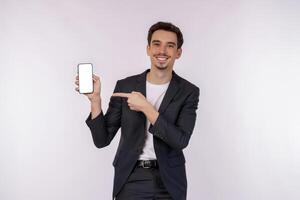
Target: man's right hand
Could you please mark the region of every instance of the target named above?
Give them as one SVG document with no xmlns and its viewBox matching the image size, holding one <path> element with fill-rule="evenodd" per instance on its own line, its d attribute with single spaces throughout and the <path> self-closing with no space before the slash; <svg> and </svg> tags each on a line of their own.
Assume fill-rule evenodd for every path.
<svg viewBox="0 0 300 200">
<path fill-rule="evenodd" d="M 99 76 L 93 74 L 93 86 L 94 90 L 93 93 L 85 94 L 83 95 L 86 95 L 91 102 L 98 101 L 100 100 L 101 86 L 101 84 Z M 75 82 L 76 86 L 75 90 L 79 92 L 79 79 L 78 74 L 75 79 Z"/>
<path fill-rule="evenodd" d="M 101 106 L 101 99 L 100 95 L 101 91 L 101 86 L 100 77 L 97 76 L 93 74 L 93 85 L 94 89 L 93 93 L 83 95 L 87 96 L 91 103 L 91 118 L 93 119 L 97 117 L 102 111 Z M 75 82 L 76 86 L 75 90 L 79 92 L 79 79 L 78 74 L 75 79 Z"/>
</svg>

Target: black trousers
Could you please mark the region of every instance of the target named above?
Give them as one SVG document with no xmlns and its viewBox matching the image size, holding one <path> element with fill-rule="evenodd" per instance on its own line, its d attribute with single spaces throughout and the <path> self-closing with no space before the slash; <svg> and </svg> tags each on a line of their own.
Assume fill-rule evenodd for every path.
<svg viewBox="0 0 300 200">
<path fill-rule="evenodd" d="M 135 167 L 124 186 L 118 194 L 116 198 L 116 200 L 172 200 L 171 196 L 170 195 L 166 189 L 160 177 L 159 170 L 156 168 L 149 168 Z"/>
</svg>

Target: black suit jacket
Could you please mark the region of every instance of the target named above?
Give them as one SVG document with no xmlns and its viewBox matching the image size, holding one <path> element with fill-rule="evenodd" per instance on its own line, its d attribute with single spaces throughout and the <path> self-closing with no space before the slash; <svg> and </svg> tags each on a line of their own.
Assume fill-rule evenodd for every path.
<svg viewBox="0 0 300 200">
<path fill-rule="evenodd" d="M 182 150 L 188 145 L 191 136 L 194 128 L 199 98 L 199 88 L 179 76 L 173 71 L 171 80 L 168 88 L 158 111 L 159 115 L 154 125 L 150 125 L 149 132 L 153 134 L 154 147 L 159 166 L 161 177 L 167 189 L 174 200 L 186 200 L 187 184 L 185 166 L 185 158 Z M 128 106 L 126 98 L 116 97 L 110 97 L 109 108 L 104 116 L 102 111 L 95 119 L 91 120 L 91 113 L 87 118 L 86 122 L 91 131 L 94 143 L 96 147 L 101 148 L 109 145 L 120 127 L 121 127 L 121 135 L 118 148 L 113 163 L 115 170 L 113 197 L 120 191 L 123 185 L 130 174 L 139 156 L 142 152 L 145 140 L 146 117 L 143 113 L 130 110 Z M 113 92 L 124 92 L 129 93 L 136 90 L 146 96 L 146 75 L 149 69 L 141 74 L 132 76 L 118 81 Z"/>
</svg>

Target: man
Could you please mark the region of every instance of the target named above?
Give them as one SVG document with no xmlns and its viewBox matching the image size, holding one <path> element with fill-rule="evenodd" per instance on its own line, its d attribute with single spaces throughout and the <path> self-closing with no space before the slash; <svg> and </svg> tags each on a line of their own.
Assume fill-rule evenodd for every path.
<svg viewBox="0 0 300 200">
<path fill-rule="evenodd" d="M 181 57 L 183 38 L 180 29 L 171 23 L 158 22 L 149 29 L 148 36 L 147 54 L 151 61 L 151 68 L 140 74 L 117 81 L 114 91 L 109 103 L 109 107 L 105 115 L 101 109 L 100 80 L 99 76 L 93 75 L 94 90 L 93 94 L 85 94 L 91 102 L 91 112 L 86 121 L 91 131 L 94 143 L 99 148 L 108 146 L 121 126 L 121 136 L 118 148 L 113 163 L 115 170 L 113 197 L 120 200 L 164 199 L 186 200 L 187 184 L 185 166 L 185 158 L 182 150 L 187 146 L 194 128 L 199 98 L 199 88 L 176 74 L 173 70 L 175 60 Z M 76 77 L 75 85 L 78 85 L 78 77 Z"/>
</svg>

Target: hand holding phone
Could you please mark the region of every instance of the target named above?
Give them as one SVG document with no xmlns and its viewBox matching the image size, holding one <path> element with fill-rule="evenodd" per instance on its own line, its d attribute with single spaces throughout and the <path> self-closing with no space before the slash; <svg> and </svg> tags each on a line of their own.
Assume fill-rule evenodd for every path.
<svg viewBox="0 0 300 200">
<path fill-rule="evenodd" d="M 92 64 L 88 63 L 81 63 L 79 64 L 78 65 L 78 74 L 75 79 L 75 83 L 77 87 L 74 89 L 77 91 L 82 94 L 83 94 L 89 98 L 89 100 L 95 102 L 100 101 L 100 99 L 101 85 L 99 76 L 93 74 L 92 69 Z M 90 65 L 85 65 L 88 64 Z M 85 83 L 86 80 L 86 85 Z M 92 86 L 91 84 L 92 82 Z"/>
<path fill-rule="evenodd" d="M 93 74 L 92 65 L 93 64 L 87 63 L 82 63 L 78 65 L 78 74 L 75 79 L 75 83 L 77 86 L 75 90 L 83 94 L 88 97 L 88 98 L 91 102 L 91 107 L 92 119 L 93 119 L 100 114 L 102 110 L 101 107 L 101 99 L 100 95 L 101 89 L 100 77 L 96 75 Z"/>
</svg>

